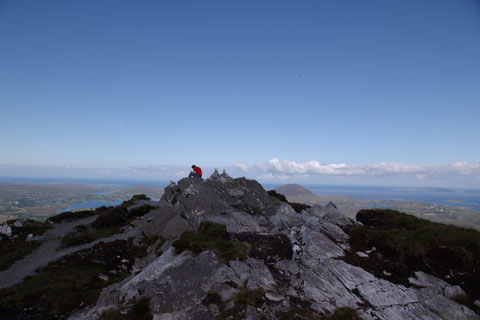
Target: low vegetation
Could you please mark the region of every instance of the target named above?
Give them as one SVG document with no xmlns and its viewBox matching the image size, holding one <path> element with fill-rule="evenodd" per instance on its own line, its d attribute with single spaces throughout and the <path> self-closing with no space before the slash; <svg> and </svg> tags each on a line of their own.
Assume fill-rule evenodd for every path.
<svg viewBox="0 0 480 320">
<path fill-rule="evenodd" d="M 151 198 L 150 198 L 144 194 L 139 194 L 132 196 L 132 198 L 122 203 L 121 206 L 123 206 L 127 207 L 133 205 L 136 201 L 145 200 L 151 200 Z"/>
<path fill-rule="evenodd" d="M 267 300 L 264 298 L 265 290 L 260 287 L 250 289 L 246 287 L 241 287 L 236 295 L 230 300 L 234 302 L 234 306 L 227 309 L 226 306 L 229 301 L 223 302 L 219 294 L 215 293 L 209 293 L 206 297 L 202 302 L 207 307 L 212 304 L 217 305 L 220 312 L 220 315 L 216 317 L 217 320 L 230 319 L 245 319 L 245 315 L 247 306 L 251 306 L 256 308 L 261 307 L 263 303 Z"/>
<path fill-rule="evenodd" d="M 108 243 L 102 243 L 90 248 L 64 257 L 60 260 L 51 263 L 39 270 L 35 275 L 27 277 L 19 284 L 9 288 L 0 289 L 0 314 L 7 319 L 44 319 L 65 318 L 76 310 L 95 303 L 102 289 L 123 279 L 127 274 L 121 266 L 123 259 L 132 260 L 129 254 L 130 243 L 124 240 Z M 103 274 L 108 276 L 103 280 L 98 277 Z"/>
<path fill-rule="evenodd" d="M 36 241 L 26 241 L 22 239 L 16 239 L 13 241 L 4 241 L 0 242 L 0 271 L 7 270 L 14 262 L 31 253 L 38 247 L 39 243 Z"/>
<path fill-rule="evenodd" d="M 402 213 L 392 210 L 380 210 L 363 210 L 359 211 L 356 218 L 365 225 L 375 227 L 375 229 L 354 229 L 350 231 L 350 235 L 353 241 L 360 239 L 365 242 L 377 242 L 381 241 L 388 249 L 394 252 L 401 259 L 428 259 L 435 249 L 442 248 L 448 254 L 444 262 L 450 267 L 454 268 L 460 265 L 467 264 L 476 258 L 480 257 L 480 233 L 472 229 L 467 229 L 454 226 L 436 223 L 417 218 L 414 216 Z"/>
<path fill-rule="evenodd" d="M 47 221 L 51 221 L 52 222 L 57 223 L 70 220 L 74 220 L 89 217 L 97 214 L 97 210 L 84 210 L 80 211 L 67 211 L 48 218 Z"/>
<path fill-rule="evenodd" d="M 459 285 L 466 290 L 470 303 L 480 298 L 480 249 L 480 233 L 472 229 L 467 229 L 450 225 L 435 223 L 393 210 L 382 209 L 360 210 L 355 218 L 365 225 L 361 227 L 357 226 L 348 230 L 351 241 L 352 252 L 370 250 L 375 246 L 376 253 L 371 255 L 367 258 L 358 258 L 354 253 L 350 257 L 353 262 L 372 271 L 378 276 L 382 276 L 384 270 L 393 275 L 390 279 L 408 285 L 408 277 L 413 276 L 413 272 L 420 270 L 439 277 L 452 284 Z"/>
<path fill-rule="evenodd" d="M 184 232 L 173 244 L 176 254 L 179 254 L 187 249 L 196 255 L 204 251 L 209 250 L 213 251 L 221 258 L 228 262 L 235 259 L 243 260 L 249 255 L 249 246 L 245 243 L 229 240 L 225 225 L 215 223 L 209 221 L 205 221 L 201 223 L 197 232 L 189 231 Z"/>
<path fill-rule="evenodd" d="M 358 313 L 355 309 L 348 307 L 339 307 L 335 309 L 333 314 L 321 316 L 315 311 L 311 309 L 292 309 L 287 312 L 279 312 L 275 315 L 277 315 L 278 319 L 283 320 L 360 320 Z"/>
<path fill-rule="evenodd" d="M 352 308 L 348 307 L 339 307 L 338 309 L 337 307 L 333 314 L 324 318 L 326 320 L 359 320 L 360 318 L 356 310 Z"/>
<path fill-rule="evenodd" d="M 290 204 L 294 210 L 298 213 L 299 213 L 303 210 L 310 208 L 312 207 L 303 203 L 289 202 L 283 194 L 279 193 L 274 190 L 271 190 L 267 192 L 269 195 L 274 197 L 282 201 L 283 202 Z"/>
<path fill-rule="evenodd" d="M 234 300 L 236 306 L 240 306 L 242 308 L 246 308 L 247 304 L 248 305 L 255 307 L 260 307 L 264 299 L 263 297 L 265 293 L 265 291 L 262 287 L 258 287 L 253 289 L 249 289 L 245 287 L 241 287 L 239 292 L 235 296 L 233 300 Z"/>
<path fill-rule="evenodd" d="M 77 232 L 73 232 L 63 237 L 60 248 L 65 248 L 79 245 L 92 242 L 99 239 L 109 237 L 115 234 L 121 233 L 120 228 L 112 226 L 107 227 L 97 228 L 77 228 Z"/>
<path fill-rule="evenodd" d="M 130 224 L 134 219 L 143 215 L 151 211 L 154 207 L 150 205 L 143 205 L 139 207 L 128 210 L 128 209 L 135 201 L 149 199 L 144 195 L 135 195 L 129 200 L 116 207 L 101 207 L 95 210 L 95 214 L 99 215 L 97 219 L 92 222 L 90 226 L 79 226 L 76 231 L 65 236 L 62 240 L 61 248 L 69 247 L 91 242 L 96 240 L 124 232 L 122 228 Z"/>
<path fill-rule="evenodd" d="M 24 222 L 21 227 L 17 227 L 12 224 L 12 233 L 15 237 L 10 238 L 5 236 L 3 240 L 0 243 L 0 271 L 8 269 L 14 262 L 31 253 L 39 246 L 39 242 L 27 240 L 28 235 L 41 235 L 47 230 L 51 228 L 50 224 L 29 219 Z"/>
<path fill-rule="evenodd" d="M 113 309 L 108 309 L 102 313 L 99 319 L 102 320 L 149 320 L 153 319 L 150 309 L 150 298 L 144 297 L 134 302 L 130 309 L 126 310 L 122 310 L 121 308 Z"/>
<path fill-rule="evenodd" d="M 148 255 L 148 248 L 158 242 L 157 246 L 153 249 L 157 256 L 160 256 L 162 253 L 161 248 L 165 241 L 164 239 L 157 235 L 153 235 L 152 237 L 148 237 L 144 234 L 142 233 L 143 238 L 142 236 L 141 246 L 136 246 L 132 247 L 131 252 L 131 256 L 141 259 Z"/>
</svg>

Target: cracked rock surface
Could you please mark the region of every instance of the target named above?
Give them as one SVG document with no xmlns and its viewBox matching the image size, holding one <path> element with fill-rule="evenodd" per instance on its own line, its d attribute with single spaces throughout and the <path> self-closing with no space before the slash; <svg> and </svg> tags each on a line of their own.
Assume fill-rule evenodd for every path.
<svg viewBox="0 0 480 320">
<path fill-rule="evenodd" d="M 234 179 L 224 173 L 215 172 L 209 179 L 185 178 L 166 187 L 163 200 L 170 202 L 171 207 L 162 209 L 150 224 L 155 227 L 145 226 L 149 233 L 165 231 L 166 220 L 177 219 L 181 230 L 189 228 L 195 230 L 203 220 L 224 224 L 233 239 L 250 242 L 252 255 L 243 261 L 221 261 L 212 251 L 205 251 L 195 257 L 187 251 L 177 256 L 171 247 L 142 271 L 103 291 L 97 304 L 74 315 L 70 319 L 95 319 L 105 310 L 134 297 L 149 296 L 153 319 L 213 319 L 219 315 L 224 316 L 236 308 L 235 296 L 242 290 L 263 289 L 263 299 L 260 306 L 246 305 L 236 318 L 258 318 L 260 314 L 269 319 L 276 319 L 278 314 L 293 309 L 308 309 L 311 314 L 320 316 L 334 312 L 335 308 L 344 306 L 356 309 L 362 319 L 480 319 L 476 313 L 450 299 L 463 290 L 425 273 L 417 271 L 416 278 L 409 279 L 413 286 L 407 287 L 377 278 L 372 274 L 341 259 L 349 248 L 349 237 L 341 228 L 356 223 L 341 214 L 333 203 L 324 207 L 316 206 L 298 213 L 288 204 L 268 195 L 258 183 L 244 178 Z M 218 301 L 213 303 L 206 300 L 213 294 L 218 294 Z M 276 248 L 275 243 L 281 243 L 282 250 Z"/>
<path fill-rule="evenodd" d="M 97 302 L 71 315 L 69 319 L 98 319 L 107 309 L 119 309 L 130 301 L 149 298 L 149 307 L 154 319 L 214 319 L 218 317 L 225 319 L 276 319 L 292 310 L 299 310 L 313 319 L 333 313 L 338 307 L 349 307 L 356 310 L 362 319 L 480 319 L 474 311 L 454 301 L 454 297 L 462 294 L 463 290 L 429 274 L 418 272 L 409 280 L 410 286 L 391 283 L 341 259 L 349 249 L 349 237 L 342 228 L 356 223 L 342 214 L 332 202 L 323 207 L 317 205 L 298 213 L 288 204 L 268 194 L 258 182 L 242 178 L 234 179 L 225 173 L 216 172 L 206 180 L 198 178 L 185 178 L 166 187 L 161 203 L 135 222 L 127 235 L 140 243 L 144 237 L 163 239 L 160 256 L 150 254 L 136 260 L 128 277 L 103 289 Z M 184 231 L 196 231 L 204 220 L 225 225 L 229 240 L 247 243 L 251 252 L 247 259 L 226 261 L 210 250 L 205 250 L 196 255 L 187 250 L 177 254 L 172 245 Z"/>
</svg>

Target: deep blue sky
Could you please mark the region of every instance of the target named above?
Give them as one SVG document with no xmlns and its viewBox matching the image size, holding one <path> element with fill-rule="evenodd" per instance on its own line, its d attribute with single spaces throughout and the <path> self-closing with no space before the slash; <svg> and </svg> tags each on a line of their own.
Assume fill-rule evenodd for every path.
<svg viewBox="0 0 480 320">
<path fill-rule="evenodd" d="M 449 175 L 458 175 L 454 164 L 461 161 L 466 185 L 480 185 L 480 61 L 480 3 L 474 0 L 378 1 L 76 1 L 0 0 L 0 155 L 1 175 L 16 174 L 10 165 L 91 168 L 154 168 L 168 176 L 175 164 L 187 171 L 192 162 L 207 168 L 243 166 L 249 176 L 287 180 L 301 173 L 303 178 L 321 182 L 345 176 L 362 176 L 366 182 L 392 176 L 416 180 L 437 175 L 437 184 L 448 184 Z M 332 173 L 312 169 L 306 161 L 370 168 L 368 172 Z M 396 170 L 375 172 L 377 163 L 397 163 L 420 166 L 428 172 Z M 292 169 L 284 161 L 295 162 L 301 169 Z M 277 157 L 282 165 L 271 164 Z"/>
</svg>

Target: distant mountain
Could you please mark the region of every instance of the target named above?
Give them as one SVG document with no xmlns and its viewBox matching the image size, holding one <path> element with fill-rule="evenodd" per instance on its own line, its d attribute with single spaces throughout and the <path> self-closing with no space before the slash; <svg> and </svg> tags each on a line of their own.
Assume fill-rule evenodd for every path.
<svg viewBox="0 0 480 320">
<path fill-rule="evenodd" d="M 284 185 L 274 189 L 276 191 L 284 195 L 288 198 L 288 197 L 292 197 L 306 195 L 316 195 L 307 189 L 297 184 L 287 184 L 285 185 Z"/>
</svg>

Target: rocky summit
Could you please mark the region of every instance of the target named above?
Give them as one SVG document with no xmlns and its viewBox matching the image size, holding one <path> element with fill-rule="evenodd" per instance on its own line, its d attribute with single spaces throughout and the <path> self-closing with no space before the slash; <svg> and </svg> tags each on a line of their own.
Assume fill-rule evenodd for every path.
<svg viewBox="0 0 480 320">
<path fill-rule="evenodd" d="M 48 221 L 48 227 L 35 234 L 26 232 L 22 242 L 38 242 L 31 251 L 13 260 L 0 274 L 0 318 L 11 319 L 297 319 L 480 319 L 477 313 L 480 301 L 473 299 L 473 303 L 462 303 L 461 298 L 468 295 L 462 286 L 427 272 L 419 266 L 399 276 L 395 268 L 382 270 L 382 263 L 374 271 L 356 261 L 393 259 L 379 247 L 361 251 L 352 248 L 349 230 L 366 225 L 347 218 L 331 202 L 326 206 L 301 207 L 290 204 L 281 194 L 265 191 L 258 182 L 244 178 L 232 178 L 228 174 L 215 172 L 209 179 L 184 178 L 167 186 L 160 202 L 155 202 L 143 197 L 136 197 L 116 208 L 101 208 L 91 212 L 64 214 Z M 2 228 L 2 243 L 14 243 L 15 227 L 5 224 Z"/>
</svg>

